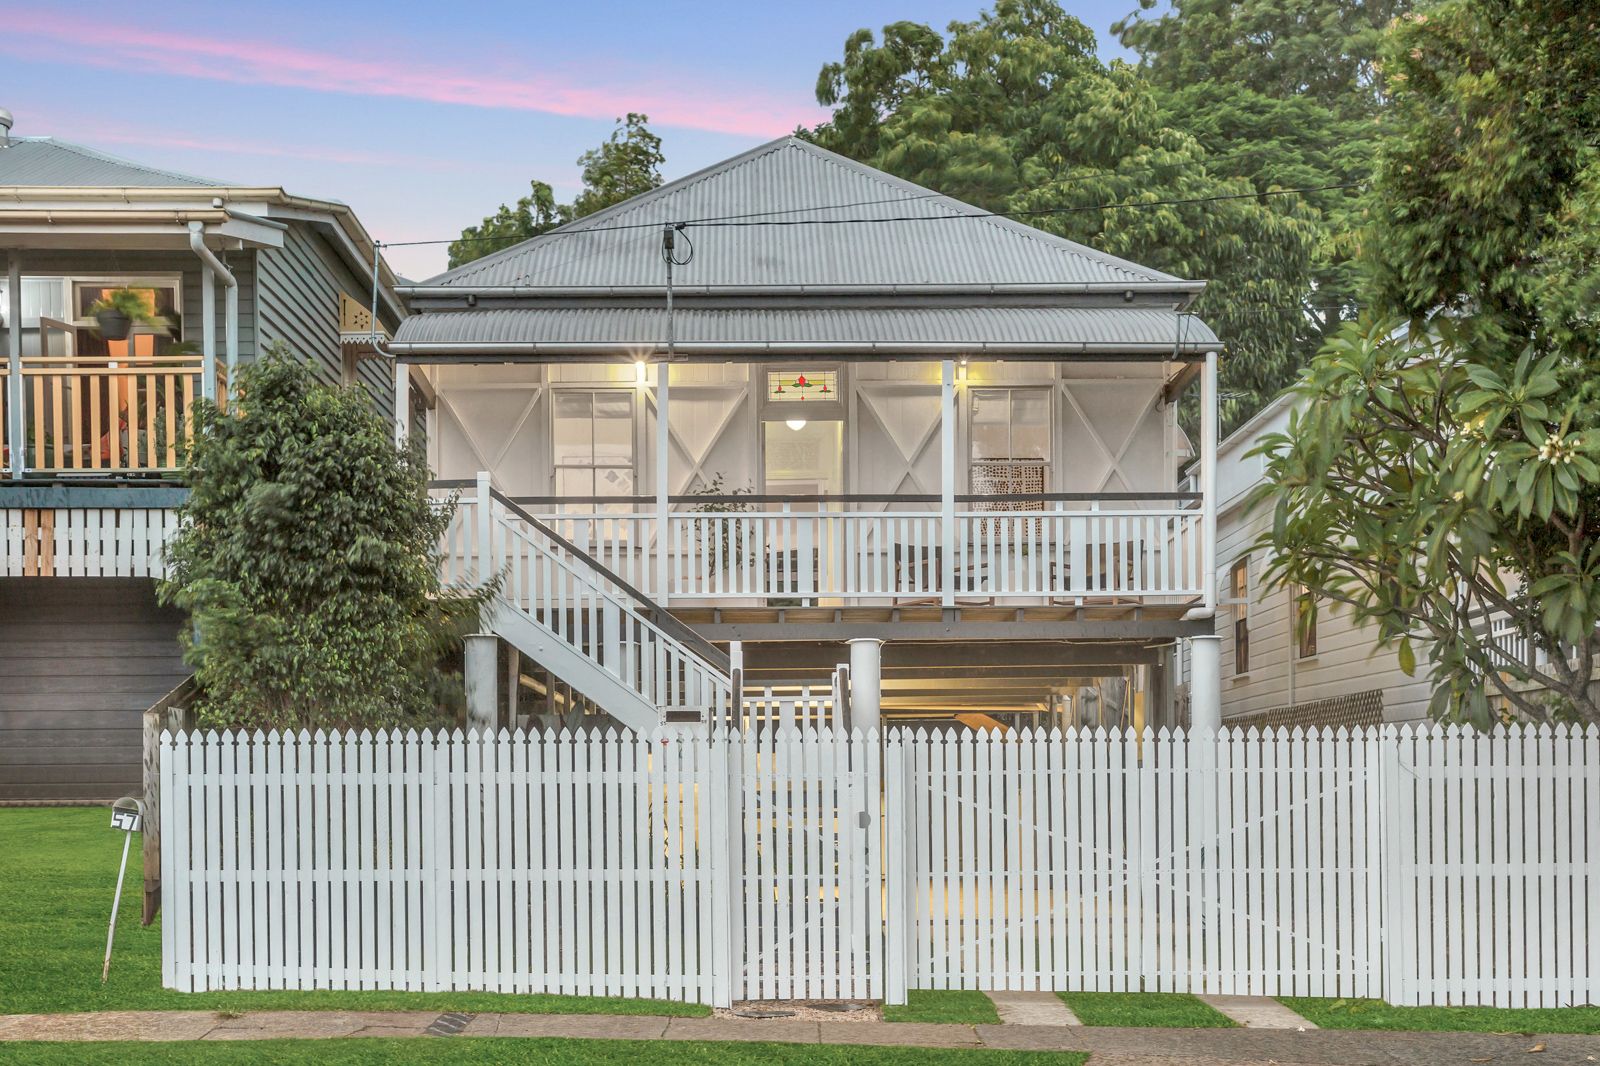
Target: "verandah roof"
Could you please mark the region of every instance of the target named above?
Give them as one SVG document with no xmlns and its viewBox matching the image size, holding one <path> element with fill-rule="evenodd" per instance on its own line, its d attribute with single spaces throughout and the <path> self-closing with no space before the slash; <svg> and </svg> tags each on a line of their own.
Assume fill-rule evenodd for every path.
<svg viewBox="0 0 1600 1066">
<path fill-rule="evenodd" d="M 675 349 L 678 353 L 732 356 L 790 352 L 866 356 L 953 353 L 1026 355 L 1117 354 L 1187 357 L 1219 347 L 1218 337 L 1196 317 L 1158 308 L 1002 307 L 945 307 L 777 308 L 754 306 L 745 308 L 678 308 L 674 314 Z M 429 313 L 408 317 L 391 349 L 403 359 L 416 361 L 484 356 L 592 355 L 599 358 L 651 357 L 666 351 L 667 315 L 664 307 L 585 307 L 486 309 Z"/>
</svg>

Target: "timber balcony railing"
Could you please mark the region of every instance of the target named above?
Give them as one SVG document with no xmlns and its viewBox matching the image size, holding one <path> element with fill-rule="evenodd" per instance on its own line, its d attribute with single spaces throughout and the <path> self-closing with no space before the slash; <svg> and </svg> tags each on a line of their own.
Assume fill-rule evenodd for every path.
<svg viewBox="0 0 1600 1066">
<path fill-rule="evenodd" d="M 7 474 L 14 476 L 19 459 L 26 474 L 116 476 L 175 472 L 180 467 L 182 450 L 191 431 L 190 407 L 202 393 L 202 356 L 196 353 L 117 358 L 66 356 L 23 357 L 20 386 L 11 380 L 10 366 L 0 361 L 0 459 Z M 21 441 L 15 440 L 12 413 L 21 399 Z"/>
<path fill-rule="evenodd" d="M 664 543 L 654 498 L 521 498 L 516 501 L 526 512 L 660 603 L 779 606 L 949 606 L 1189 602 L 1204 595 L 1203 510 L 1197 493 L 1034 494 L 930 496 L 671 496 Z M 439 489 L 464 488 L 471 482 L 437 482 Z"/>
</svg>

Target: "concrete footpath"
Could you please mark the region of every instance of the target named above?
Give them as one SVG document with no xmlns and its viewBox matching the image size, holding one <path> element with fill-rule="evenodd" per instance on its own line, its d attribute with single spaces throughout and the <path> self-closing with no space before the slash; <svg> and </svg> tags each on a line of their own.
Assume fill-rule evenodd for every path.
<svg viewBox="0 0 1600 1066">
<path fill-rule="evenodd" d="M 762 1042 L 1091 1052 L 1093 1066 L 1265 1066 L 1269 1063 L 1311 1066 L 1441 1066 L 1518 1062 L 1533 1066 L 1600 1063 L 1600 1036 L 1528 1036 L 1470 1033 L 1392 1033 L 1367 1031 L 1252 1029 L 1133 1029 L 1027 1024 L 979 1025 L 583 1015 L 487 1014 L 441 1014 L 429 1012 L 260 1011 L 235 1016 L 200 1011 L 0 1016 L 0 1041 L 178 1041 L 408 1037 L 447 1040 L 480 1037 Z"/>
</svg>

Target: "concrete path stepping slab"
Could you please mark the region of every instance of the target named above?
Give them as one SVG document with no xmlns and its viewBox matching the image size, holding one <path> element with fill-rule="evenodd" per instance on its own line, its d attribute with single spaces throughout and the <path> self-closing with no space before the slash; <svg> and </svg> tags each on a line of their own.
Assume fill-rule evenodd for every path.
<svg viewBox="0 0 1600 1066">
<path fill-rule="evenodd" d="M 1002 1024 L 1015 1025 L 1065 1026 L 1082 1026 L 1081 1022 L 1060 997 L 1051 992 L 1023 991 L 989 991 L 984 993 L 995 1005 Z"/>
<path fill-rule="evenodd" d="M 1273 998 L 1261 996 L 1221 995 L 1196 995 L 1197 999 L 1221 1013 L 1239 1025 L 1247 1028 L 1266 1029 L 1312 1030 L 1317 1029 L 1316 1025 Z"/>
</svg>

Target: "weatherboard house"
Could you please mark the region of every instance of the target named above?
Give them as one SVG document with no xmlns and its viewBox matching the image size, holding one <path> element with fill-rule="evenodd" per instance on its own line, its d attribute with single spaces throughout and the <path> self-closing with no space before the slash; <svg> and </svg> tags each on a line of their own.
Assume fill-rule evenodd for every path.
<svg viewBox="0 0 1600 1066">
<path fill-rule="evenodd" d="M 162 549 L 185 491 L 177 480 L 189 406 L 196 398 L 225 394 L 228 374 L 278 341 L 314 365 L 324 380 L 363 386 L 381 411 L 392 412 L 394 374 L 373 343 L 392 334 L 404 312 L 386 264 L 373 298 L 373 242 L 347 205 L 289 194 L 280 187 L 222 181 L 164 170 L 52 137 L 16 136 L 9 112 L 0 115 L 0 526 L 0 801 L 107 800 L 138 790 L 141 712 L 188 676 L 177 640 L 183 617 L 155 602 L 154 583 L 163 571 Z M 117 329 L 97 320 L 96 305 L 117 293 L 139 311 Z M 426 402 L 419 390 L 405 402 Z"/>
<path fill-rule="evenodd" d="M 934 193 L 796 138 L 784 138 L 423 282 L 398 287 L 411 311 L 386 349 L 436 402 L 425 414 L 432 469 L 459 505 L 445 556 L 454 576 L 500 575 L 499 593 L 466 651 L 469 704 L 481 725 L 609 721 L 637 729 L 721 720 L 751 691 L 838 694 L 766 709 L 777 717 L 819 715 L 858 726 L 903 721 L 980 728 L 1026 724 L 1157 726 L 1217 712 L 1214 472 L 1218 338 L 1187 309 L 1204 288 Z M 1184 390 L 1200 391 L 1202 441 L 1197 453 L 1177 421 Z M 1187 649 L 1183 698 L 1174 682 L 1180 644 Z M 1199 454 L 1197 487 L 1179 473 Z"/>
</svg>

